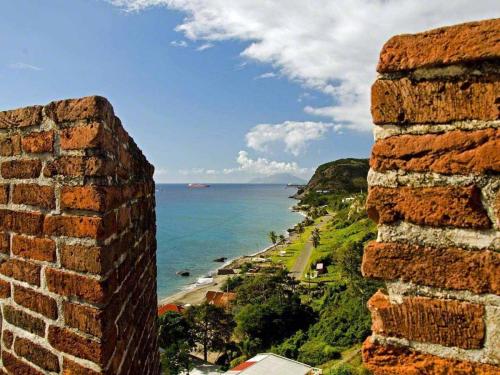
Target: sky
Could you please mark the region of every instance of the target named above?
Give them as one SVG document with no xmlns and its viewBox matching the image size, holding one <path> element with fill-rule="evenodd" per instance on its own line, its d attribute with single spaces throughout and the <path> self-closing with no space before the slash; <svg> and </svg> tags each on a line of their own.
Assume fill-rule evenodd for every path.
<svg viewBox="0 0 500 375">
<path fill-rule="evenodd" d="M 370 85 L 376 78 L 375 66 L 383 43 L 396 34 L 417 32 L 445 25 L 500 16 L 500 2 L 496 0 L 378 0 L 43 0 L 1 0 L 0 8 L 0 110 L 47 103 L 53 100 L 101 94 L 109 99 L 126 129 L 156 168 L 155 177 L 156 182 L 246 182 L 255 177 L 285 172 L 308 179 L 317 166 L 325 162 L 347 157 L 368 157 L 373 140 L 369 104 Z"/>
</svg>

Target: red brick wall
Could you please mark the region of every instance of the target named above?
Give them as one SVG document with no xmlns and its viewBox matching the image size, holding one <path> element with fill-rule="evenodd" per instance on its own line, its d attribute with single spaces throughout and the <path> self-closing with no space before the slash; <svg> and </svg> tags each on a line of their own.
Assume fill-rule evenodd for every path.
<svg viewBox="0 0 500 375">
<path fill-rule="evenodd" d="M 1 351 L 2 363 L 0 373 L 17 374 L 159 374 L 159 359 L 156 332 L 156 252 L 153 168 L 123 128 L 108 101 L 101 97 L 88 97 L 80 99 L 53 102 L 45 106 L 34 106 L 0 113 L 0 263 Z"/>
<path fill-rule="evenodd" d="M 364 253 L 362 271 L 365 276 L 385 281 L 385 288 L 376 293 L 368 303 L 372 316 L 372 336 L 364 343 L 363 356 L 365 365 L 376 374 L 500 374 L 500 85 L 500 18 L 448 27 L 413 35 L 394 36 L 383 46 L 377 70 L 381 74 L 372 87 L 372 109 L 376 142 L 372 150 L 367 209 L 370 217 L 378 223 L 379 230 L 378 239 L 367 246 Z"/>
</svg>

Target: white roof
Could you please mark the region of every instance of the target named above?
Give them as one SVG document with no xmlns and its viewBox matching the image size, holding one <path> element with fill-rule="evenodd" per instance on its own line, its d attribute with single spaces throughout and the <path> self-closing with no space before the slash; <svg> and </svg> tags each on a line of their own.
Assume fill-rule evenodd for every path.
<svg viewBox="0 0 500 375">
<path fill-rule="evenodd" d="M 312 367 L 296 361 L 270 353 L 266 353 L 264 354 L 260 354 L 249 360 L 246 362 L 255 362 L 255 363 L 239 372 L 234 372 L 230 371 L 225 374 L 255 375 L 269 375 L 273 374 L 286 375 L 306 375 L 310 373 L 313 368 Z"/>
</svg>

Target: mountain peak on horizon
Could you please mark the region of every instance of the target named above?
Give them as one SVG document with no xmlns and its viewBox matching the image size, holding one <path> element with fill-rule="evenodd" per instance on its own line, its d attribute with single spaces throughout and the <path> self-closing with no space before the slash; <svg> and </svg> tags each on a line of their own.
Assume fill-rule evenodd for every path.
<svg viewBox="0 0 500 375">
<path fill-rule="evenodd" d="M 304 185 L 308 182 L 294 175 L 287 173 L 278 173 L 267 176 L 259 177 L 252 178 L 254 179 L 249 180 L 249 183 L 262 184 L 302 184 Z"/>
</svg>

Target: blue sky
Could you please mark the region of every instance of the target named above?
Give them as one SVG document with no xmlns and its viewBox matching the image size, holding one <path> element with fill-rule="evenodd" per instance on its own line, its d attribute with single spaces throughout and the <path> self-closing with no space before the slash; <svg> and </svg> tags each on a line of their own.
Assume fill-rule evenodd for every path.
<svg viewBox="0 0 500 375">
<path fill-rule="evenodd" d="M 452 5 L 428 3 L 425 10 L 417 0 L 370 2 L 359 0 L 332 2 L 317 0 L 310 2 L 290 0 L 285 7 L 281 1 L 267 1 L 257 6 L 255 1 L 189 0 L 17 0 L 1 2 L 0 22 L 0 110 L 47 102 L 52 100 L 98 94 L 108 98 L 127 129 L 157 169 L 156 180 L 160 182 L 206 181 L 211 182 L 244 182 L 255 176 L 285 172 L 308 178 L 318 164 L 343 157 L 368 157 L 372 141 L 369 113 L 369 87 L 374 78 L 377 55 L 384 41 L 396 33 L 413 32 L 446 24 L 500 15 L 498 3 L 487 0 L 473 2 L 457 1 Z"/>
</svg>

